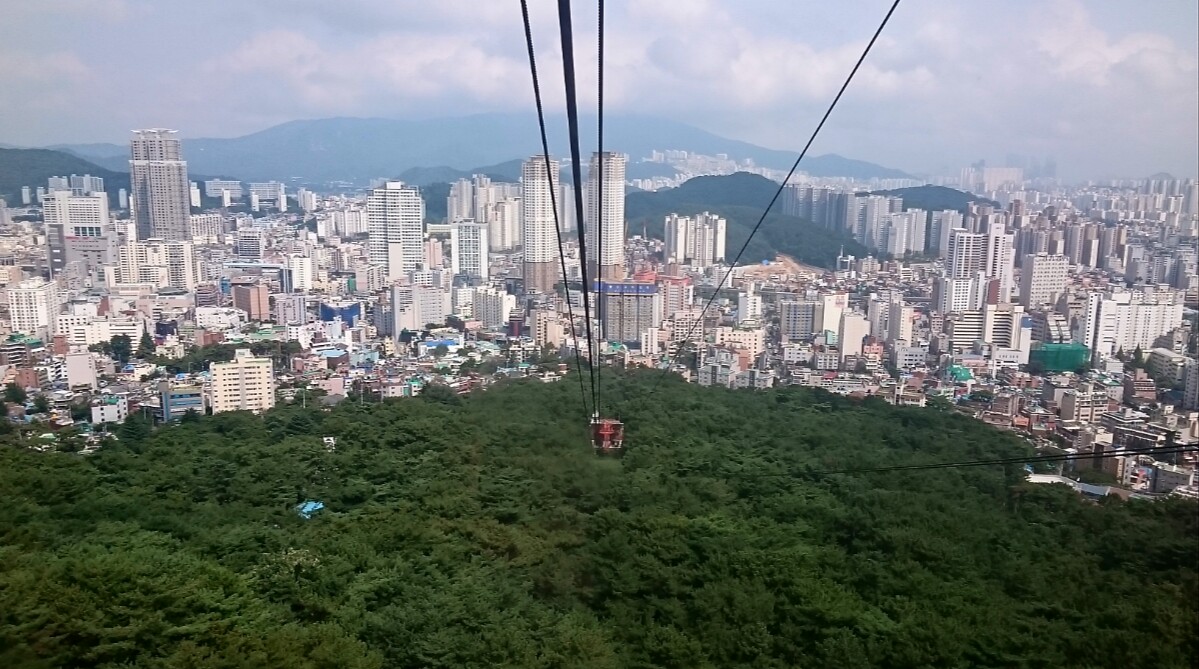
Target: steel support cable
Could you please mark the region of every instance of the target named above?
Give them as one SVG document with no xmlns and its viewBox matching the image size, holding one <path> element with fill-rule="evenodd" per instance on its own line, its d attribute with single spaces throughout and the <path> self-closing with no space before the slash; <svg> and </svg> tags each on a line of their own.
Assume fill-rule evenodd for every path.
<svg viewBox="0 0 1199 669">
<path fill-rule="evenodd" d="M 597 27 L 597 180 L 598 185 L 596 222 L 597 254 L 596 265 L 600 289 L 597 295 L 597 315 L 603 336 L 601 346 L 607 341 L 607 332 L 605 323 L 607 308 L 604 290 L 604 281 L 602 277 L 604 237 L 603 227 L 604 217 L 604 122 L 603 105 L 604 83 L 604 0 L 598 0 L 597 13 L 598 20 Z M 595 409 L 597 414 L 601 411 L 602 397 L 602 359 L 597 354 L 597 362 L 595 371 L 597 391 Z M 623 190 L 623 183 L 618 186 Z"/>
<path fill-rule="evenodd" d="M 837 105 L 902 0 L 895 0 L 892 4 L 843 83 L 785 177 L 778 187 L 747 238 L 701 311 L 700 317 L 694 322 L 679 346 L 689 341 L 696 327 L 702 325 L 706 312 L 717 298 L 722 287 L 729 277 L 781 194 Z M 662 380 L 670 371 L 669 361 L 671 357 L 668 350 L 666 364 L 650 392 L 656 391 Z"/>
<path fill-rule="evenodd" d="M 571 167 L 574 186 L 573 191 L 579 240 L 581 272 L 583 281 L 583 301 L 589 351 L 590 374 L 593 404 L 593 417 L 598 410 L 598 398 L 595 373 L 596 361 L 595 339 L 592 326 L 589 292 L 589 283 L 582 187 L 576 82 L 573 49 L 573 30 L 572 26 L 570 0 L 558 0 L 559 22 L 562 49 L 563 71 L 566 99 L 566 107 L 572 163 Z"/>
<path fill-rule="evenodd" d="M 531 31 L 531 24 L 528 11 L 527 0 L 521 0 L 521 8 L 534 96 L 546 173 L 549 181 L 550 198 L 563 281 L 563 285 L 574 346 L 574 354 L 584 412 L 588 414 L 586 386 L 584 384 L 580 353 L 573 310 L 569 294 L 569 285 L 566 273 L 566 262 L 557 204 L 557 195 L 554 188 L 554 171 L 551 166 L 542 100 L 536 66 L 535 53 Z"/>
</svg>

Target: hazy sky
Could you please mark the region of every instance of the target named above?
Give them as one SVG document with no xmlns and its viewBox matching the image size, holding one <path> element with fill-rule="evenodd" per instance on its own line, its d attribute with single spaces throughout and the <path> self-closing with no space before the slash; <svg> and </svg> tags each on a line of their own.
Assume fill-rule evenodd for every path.
<svg viewBox="0 0 1199 669">
<path fill-rule="evenodd" d="M 291 119 L 334 116 L 433 117 L 492 111 L 532 111 L 518 0 L 201 0 L 4 0 L 0 29 L 0 141 L 22 145 L 125 140 L 133 127 L 177 127 L 185 137 L 242 135 Z M 1143 176 L 1162 170 L 1189 176 L 1199 173 L 1199 10 L 1194 0 L 969 0 L 905 0 L 814 148 L 817 153 L 834 152 L 916 172 L 949 173 L 980 157 L 1000 165 L 1007 154 L 1056 157 L 1063 177 Z M 890 3 L 883 0 L 608 0 L 606 103 L 611 112 L 631 111 L 682 120 L 722 135 L 782 149 L 799 149 Z M 560 110 L 562 99 L 555 5 L 551 0 L 530 0 L 548 104 Z M 594 104 L 595 2 L 575 3 L 576 42 L 585 106 Z"/>
</svg>

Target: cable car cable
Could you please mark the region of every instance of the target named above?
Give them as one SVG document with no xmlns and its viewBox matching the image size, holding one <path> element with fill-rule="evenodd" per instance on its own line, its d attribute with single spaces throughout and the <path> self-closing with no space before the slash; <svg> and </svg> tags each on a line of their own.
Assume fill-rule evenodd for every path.
<svg viewBox="0 0 1199 669">
<path fill-rule="evenodd" d="M 597 312 L 602 335 L 601 348 L 607 340 L 607 332 L 605 323 L 607 306 L 605 298 L 604 281 L 602 277 L 604 237 L 603 229 L 604 195 L 604 128 L 603 105 L 604 81 L 604 0 L 597 0 L 597 152 L 598 188 L 596 218 L 597 256 L 596 265 L 598 277 Z M 597 391 L 595 409 L 596 415 L 601 411 L 602 395 L 602 359 L 597 353 L 596 376 Z M 624 184 L 619 185 L 623 192 Z"/>
<path fill-rule="evenodd" d="M 701 326 L 704 320 L 704 315 L 717 298 L 722 286 L 728 279 L 736 265 L 761 227 L 770 210 L 781 195 L 789 180 L 793 175 L 833 111 L 902 0 L 895 0 L 892 4 L 825 112 L 800 153 L 752 229 L 749 235 L 701 311 L 700 317 L 693 323 L 682 342 L 688 342 L 696 327 Z M 655 392 L 662 379 L 669 373 L 670 366 L 667 364 L 650 392 Z M 670 360 L 669 350 L 666 358 Z"/>
<path fill-rule="evenodd" d="M 567 280 L 565 255 L 557 204 L 557 197 L 554 187 L 554 175 L 551 167 L 543 108 L 535 57 L 527 0 L 520 2 L 539 128 L 545 168 L 550 187 L 550 197 L 556 235 L 566 303 L 572 336 L 574 340 L 574 354 L 584 413 L 591 414 L 587 409 L 587 396 L 584 382 L 573 309 L 569 294 L 569 285 Z"/>
<path fill-rule="evenodd" d="M 590 376 L 593 402 L 593 416 L 598 410 L 598 399 L 595 369 L 596 351 L 591 316 L 590 300 L 588 299 L 589 283 L 582 187 L 576 85 L 570 0 L 559 0 L 558 4 L 563 66 L 563 74 L 566 97 L 566 108 L 571 155 L 572 159 L 571 168 L 574 185 L 573 191 L 579 240 L 581 272 L 583 281 L 583 303 L 589 349 Z"/>
</svg>

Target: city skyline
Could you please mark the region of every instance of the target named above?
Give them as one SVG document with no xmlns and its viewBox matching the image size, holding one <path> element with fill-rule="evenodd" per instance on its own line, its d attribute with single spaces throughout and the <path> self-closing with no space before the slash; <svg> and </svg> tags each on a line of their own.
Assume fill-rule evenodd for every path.
<svg viewBox="0 0 1199 669">
<path fill-rule="evenodd" d="M 174 126 L 186 137 L 239 136 L 297 118 L 341 116 L 438 117 L 532 109 L 518 15 L 508 4 L 396 9 L 364 1 L 329 9 L 305 4 L 283 13 L 278 2 L 252 6 L 251 20 L 229 24 L 224 2 L 172 8 L 133 0 L 60 0 L 38 5 L 36 13 L 19 6 L 0 33 L 13 57 L 0 58 L 0 81 L 12 94 L 0 103 L 7 131 L 0 141 L 23 145 L 122 140 L 130 127 Z M 813 150 L 847 155 L 918 173 L 950 173 L 982 157 L 998 164 L 1008 154 L 1056 157 L 1063 178 L 1144 177 L 1161 170 L 1190 177 L 1199 154 L 1194 4 L 1157 2 L 1150 8 L 1064 1 L 1046 4 L 1022 2 L 995 7 L 931 7 L 914 2 L 901 7 Z M 884 2 L 853 8 L 773 4 L 748 8 L 725 2 L 653 4 L 628 1 L 609 7 L 606 107 L 612 113 L 641 113 L 671 118 L 722 135 L 777 149 L 798 149 L 883 10 Z M 561 107 L 553 7 L 534 2 L 531 7 L 549 112 Z M 579 10 L 581 106 L 594 106 L 593 15 Z M 136 37 L 113 45 L 114 31 Z M 144 48 L 155 49 L 155 59 L 144 59 Z M 1026 46 L 1012 49 L 1014 34 Z"/>
</svg>

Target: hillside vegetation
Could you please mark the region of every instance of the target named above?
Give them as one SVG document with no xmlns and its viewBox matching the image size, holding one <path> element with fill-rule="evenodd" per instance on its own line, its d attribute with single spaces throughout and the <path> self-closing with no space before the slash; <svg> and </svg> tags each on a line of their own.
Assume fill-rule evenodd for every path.
<svg viewBox="0 0 1199 669">
<path fill-rule="evenodd" d="M 731 261 L 742 246 L 777 189 L 778 184 L 764 177 L 747 173 L 737 173 L 732 175 L 696 177 L 675 188 L 649 192 L 630 192 L 625 199 L 629 234 L 640 234 L 643 229 L 653 238 L 663 238 L 664 217 L 670 213 L 693 214 L 708 211 L 727 218 L 727 259 Z M 830 230 L 803 219 L 781 214 L 781 206 L 777 202 L 742 257 L 742 263 L 752 263 L 773 258 L 780 252 L 803 262 L 829 268 L 833 267 L 842 248 L 848 254 L 863 258 L 867 253 L 865 248 L 842 230 Z"/>
<path fill-rule="evenodd" d="M 909 209 L 920 209 L 928 211 L 956 210 L 963 213 L 967 213 L 969 204 L 973 202 L 998 207 L 998 203 L 992 200 L 963 191 L 951 188 L 925 184 L 927 185 L 889 190 L 873 191 L 871 195 L 880 195 L 897 196 L 903 198 L 903 207 L 905 211 Z"/>
<path fill-rule="evenodd" d="M 352 400 L 329 412 L 284 406 L 261 418 L 242 413 L 195 419 L 152 433 L 135 420 L 120 429 L 122 441 L 88 457 L 0 449 L 0 666 L 305 668 L 452 667 L 1186 667 L 1199 661 L 1196 503 L 1087 503 L 1065 488 L 1024 485 L 1018 471 L 976 469 L 825 475 L 825 469 L 1014 454 L 1025 448 L 1020 441 L 962 416 L 847 399 L 800 387 L 753 393 L 700 388 L 669 379 L 652 395 L 649 375 L 609 380 L 605 393 L 627 424 L 629 451 L 623 459 L 596 458 L 585 441 L 585 424 L 575 383 L 518 382 L 464 398 L 431 391 L 428 398 L 361 405 Z M 292 508 L 304 500 L 320 500 L 326 507 L 305 521 Z M 322 436 L 336 436 L 336 450 L 325 450 Z"/>
<path fill-rule="evenodd" d="M 21 187 L 28 186 L 35 192 L 37 187 L 46 187 L 50 176 L 67 176 L 73 174 L 98 176 L 104 179 L 111 206 L 116 208 L 118 188 L 129 190 L 129 172 L 114 172 L 66 152 L 43 149 L 0 149 L 0 198 L 6 199 L 10 206 L 19 206 Z"/>
</svg>

